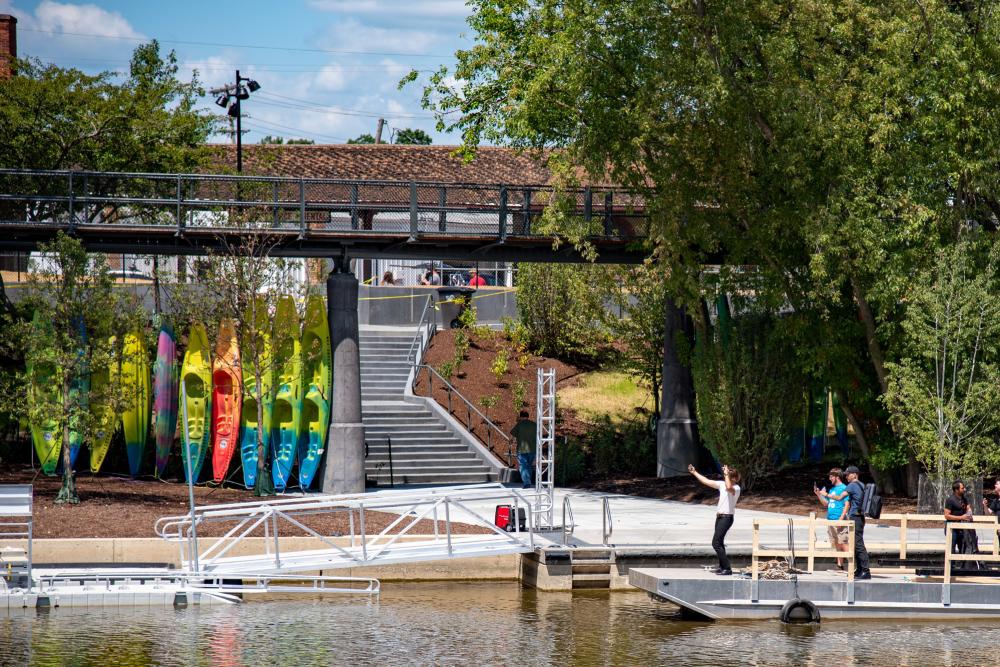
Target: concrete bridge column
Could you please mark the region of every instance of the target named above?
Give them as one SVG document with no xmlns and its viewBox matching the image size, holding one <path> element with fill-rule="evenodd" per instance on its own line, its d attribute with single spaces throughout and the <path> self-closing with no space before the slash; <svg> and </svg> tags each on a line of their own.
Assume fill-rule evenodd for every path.
<svg viewBox="0 0 1000 667">
<path fill-rule="evenodd" d="M 673 477 L 687 474 L 687 464 L 697 464 L 699 452 L 693 383 L 690 370 L 679 362 L 674 343 L 677 333 L 682 332 L 689 340 L 693 336 L 693 322 L 673 300 L 668 298 L 666 312 L 663 364 L 661 414 L 657 427 L 657 477 Z"/>
<path fill-rule="evenodd" d="M 334 267 L 327 277 L 327 301 L 332 353 L 332 407 L 321 489 L 323 493 L 338 494 L 363 492 L 365 487 L 365 435 L 362 421 L 358 310 L 358 280 L 350 270 L 347 258 L 342 256 L 335 260 Z"/>
</svg>

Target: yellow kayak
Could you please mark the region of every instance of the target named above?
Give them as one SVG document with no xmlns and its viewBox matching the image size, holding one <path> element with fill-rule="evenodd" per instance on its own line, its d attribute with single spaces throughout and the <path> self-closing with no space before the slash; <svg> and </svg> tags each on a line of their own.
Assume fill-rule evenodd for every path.
<svg viewBox="0 0 1000 667">
<path fill-rule="evenodd" d="M 121 379 L 122 389 L 128 401 L 121 417 L 123 427 L 130 472 L 133 477 L 137 477 L 140 471 L 148 437 L 150 421 L 150 409 L 151 387 L 150 367 L 146 344 L 140 332 L 126 334 L 122 350 Z"/>
<path fill-rule="evenodd" d="M 210 444 L 211 431 L 210 427 L 211 403 L 212 369 L 209 345 L 204 326 L 199 323 L 191 326 L 181 371 L 179 409 L 181 415 L 182 457 L 184 461 L 186 478 L 188 473 L 188 457 L 190 456 L 193 481 L 197 481 Z"/>
</svg>

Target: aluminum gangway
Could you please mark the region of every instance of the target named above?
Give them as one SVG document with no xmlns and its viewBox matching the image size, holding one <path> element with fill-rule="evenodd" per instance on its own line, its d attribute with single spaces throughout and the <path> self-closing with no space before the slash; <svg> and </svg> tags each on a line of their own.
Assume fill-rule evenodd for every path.
<svg viewBox="0 0 1000 667">
<path fill-rule="evenodd" d="M 535 513 L 530 510 L 539 500 L 531 490 L 508 488 L 498 483 L 380 491 L 360 494 L 283 496 L 258 501 L 195 507 L 191 513 L 161 518 L 154 524 L 157 536 L 178 544 L 183 569 L 194 573 L 265 574 L 312 571 L 533 552 L 536 544 Z M 492 510 L 497 505 L 512 505 L 515 517 L 519 508 L 524 508 L 528 523 L 522 531 L 515 521 L 510 532 L 495 526 Z M 308 525 L 309 518 L 321 515 L 339 515 L 346 518 L 347 532 L 327 536 Z M 281 547 L 292 536 L 311 538 L 315 548 L 292 551 Z M 382 529 L 369 532 L 374 512 L 395 515 Z M 226 529 L 222 537 L 204 537 L 207 527 L 220 524 Z"/>
</svg>

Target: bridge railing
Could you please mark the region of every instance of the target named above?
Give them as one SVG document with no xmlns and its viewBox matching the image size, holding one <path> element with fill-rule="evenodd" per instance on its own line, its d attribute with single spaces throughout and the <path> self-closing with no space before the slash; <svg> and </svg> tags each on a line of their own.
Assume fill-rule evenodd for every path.
<svg viewBox="0 0 1000 667">
<path fill-rule="evenodd" d="M 0 169 L 0 223 L 58 225 L 70 230 L 83 226 L 120 225 L 139 227 L 172 227 L 182 234 L 187 230 L 250 229 L 297 232 L 304 237 L 313 234 L 405 234 L 412 238 L 437 235 L 466 235 L 498 238 L 552 236 L 542 217 L 549 208 L 580 237 L 627 241 L 648 237 L 649 221 L 642 196 L 621 189 L 600 187 L 560 190 L 544 185 L 462 184 L 412 181 L 381 181 L 200 174 L 168 174 Z"/>
</svg>

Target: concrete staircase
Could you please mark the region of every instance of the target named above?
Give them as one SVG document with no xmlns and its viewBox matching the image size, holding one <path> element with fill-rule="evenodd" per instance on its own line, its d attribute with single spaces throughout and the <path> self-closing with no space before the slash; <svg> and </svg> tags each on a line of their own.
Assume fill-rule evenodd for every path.
<svg viewBox="0 0 1000 667">
<path fill-rule="evenodd" d="M 410 368 L 407 357 L 413 338 L 413 330 L 362 329 L 359 341 L 362 395 L 362 412 L 367 449 L 366 476 L 377 481 L 379 486 L 390 486 L 389 442 L 391 438 L 392 479 L 395 484 L 451 484 L 496 481 L 497 475 L 476 450 L 466 444 L 429 408 L 419 403 L 404 401 L 404 394 Z"/>
</svg>

